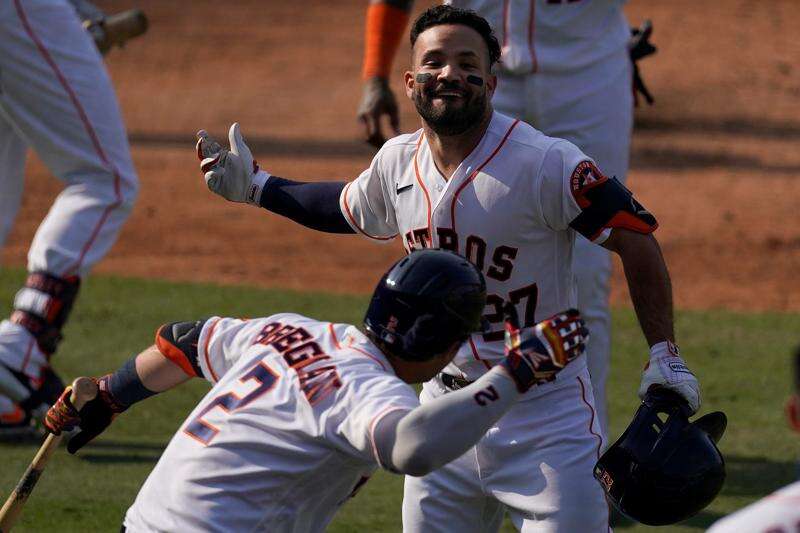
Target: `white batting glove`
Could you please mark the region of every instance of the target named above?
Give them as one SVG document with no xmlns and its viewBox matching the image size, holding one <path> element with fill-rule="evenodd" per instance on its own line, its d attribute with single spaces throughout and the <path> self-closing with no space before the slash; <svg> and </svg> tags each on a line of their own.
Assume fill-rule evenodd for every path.
<svg viewBox="0 0 800 533">
<path fill-rule="evenodd" d="M 654 345 L 650 350 L 650 359 L 645 367 L 642 377 L 642 381 L 638 393 L 639 397 L 643 399 L 648 390 L 653 386 L 662 386 L 678 393 L 686 400 L 693 414 L 699 409 L 701 403 L 699 382 L 681 357 L 677 346 L 669 341 L 665 341 Z"/>
<path fill-rule="evenodd" d="M 238 123 L 234 123 L 230 128 L 228 136 L 230 149 L 223 148 L 218 142 L 209 136 L 205 130 L 200 130 L 197 134 L 198 139 L 196 147 L 198 157 L 201 161 L 200 167 L 208 187 L 213 192 L 233 202 L 247 203 L 258 206 L 264 186 L 271 175 L 260 169 L 250 150 L 243 140 Z"/>
</svg>

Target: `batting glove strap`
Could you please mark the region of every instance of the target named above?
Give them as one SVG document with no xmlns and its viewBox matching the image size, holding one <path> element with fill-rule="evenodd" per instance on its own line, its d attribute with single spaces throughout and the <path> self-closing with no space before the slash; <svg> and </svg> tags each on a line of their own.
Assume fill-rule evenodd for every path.
<svg viewBox="0 0 800 533">
<path fill-rule="evenodd" d="M 644 369 L 638 395 L 642 400 L 650 388 L 657 386 L 662 386 L 678 393 L 686 400 L 693 414 L 698 410 L 701 404 L 701 399 L 699 382 L 680 355 L 678 347 L 673 342 L 665 341 L 650 347 L 650 358 Z"/>
<path fill-rule="evenodd" d="M 92 378 L 98 386 L 98 390 L 97 399 L 99 399 L 113 416 L 125 411 L 130 406 L 118 400 L 116 396 L 111 391 L 112 381 L 116 374 L 108 374 L 99 378 Z"/>
<path fill-rule="evenodd" d="M 80 417 L 79 413 L 70 400 L 71 391 L 71 387 L 67 387 L 57 401 L 47 412 L 44 418 L 43 424 L 46 430 L 56 435 L 60 435 L 62 431 L 70 431 L 76 427 L 80 422 Z"/>
</svg>

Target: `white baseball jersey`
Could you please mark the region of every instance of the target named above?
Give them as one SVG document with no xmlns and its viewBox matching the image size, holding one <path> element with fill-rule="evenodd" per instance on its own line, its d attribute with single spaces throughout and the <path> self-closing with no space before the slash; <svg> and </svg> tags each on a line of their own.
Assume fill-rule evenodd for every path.
<svg viewBox="0 0 800 533">
<path fill-rule="evenodd" d="M 448 0 L 447 4 L 476 11 L 490 23 L 501 45 L 502 56 L 499 68 L 503 71 L 519 75 L 537 72 L 563 72 L 574 71 L 602 61 L 625 47 L 630 37 L 630 31 L 621 9 L 626 0 Z"/>
<path fill-rule="evenodd" d="M 591 160 L 570 142 L 546 136 L 529 125 L 495 112 L 483 138 L 448 180 L 437 169 L 422 130 L 389 140 L 374 158 L 370 167 L 343 189 L 340 204 L 346 219 L 356 231 L 372 239 L 386 240 L 400 234 L 406 250 L 422 247 L 438 247 L 451 249 L 465 256 L 484 273 L 487 284 L 487 307 L 485 316 L 493 328 L 489 333 L 472 335 L 459 352 L 448 371 L 474 380 L 503 355 L 503 303 L 513 301 L 524 324 L 533 324 L 555 313 L 576 305 L 575 284 L 571 268 L 574 232 L 568 225 L 581 211 L 573 195 L 571 183 L 572 179 L 590 180 L 600 175 Z"/>
<path fill-rule="evenodd" d="M 524 120 L 546 134 L 571 141 L 593 159 L 606 175 L 615 177 L 624 184 L 628 170 L 633 117 L 632 71 L 627 44 L 631 34 L 623 12 L 624 0 L 451 0 L 444 2 L 474 10 L 489 21 L 501 45 L 501 63 L 495 68 L 499 82 L 492 101 L 495 109 L 507 115 Z M 603 427 L 607 429 L 607 411 L 605 389 L 611 354 L 611 318 L 608 306 L 611 263 L 608 251 L 578 237 L 573 256 L 573 268 L 577 281 L 578 306 L 592 334 L 586 350 L 597 406 Z"/>
<path fill-rule="evenodd" d="M 397 377 L 380 351 L 352 325 L 319 322 L 293 313 L 252 320 L 213 317 L 205 322 L 198 340 L 198 361 L 204 377 L 215 384 L 176 433 L 126 515 L 124 524 L 129 531 L 322 531 L 342 503 L 375 471 L 378 461 L 372 440 L 372 430 L 383 416 L 398 409 L 411 410 L 420 404 L 413 389 Z"/>
<path fill-rule="evenodd" d="M 779 490 L 756 502 L 718 521 L 709 529 L 707 533 L 794 533 L 800 529 L 800 480 Z"/>
</svg>

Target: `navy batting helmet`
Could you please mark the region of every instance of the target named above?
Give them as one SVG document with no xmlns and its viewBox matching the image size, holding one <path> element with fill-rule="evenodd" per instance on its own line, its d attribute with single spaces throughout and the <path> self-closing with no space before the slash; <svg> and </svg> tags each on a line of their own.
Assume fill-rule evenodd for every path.
<svg viewBox="0 0 800 533">
<path fill-rule="evenodd" d="M 456 342 L 465 340 L 472 332 L 482 331 L 482 315 L 486 299 L 486 287 L 484 278 L 474 265 L 454 252 L 438 249 L 427 249 L 413 252 L 396 263 L 381 279 L 374 292 L 364 320 L 365 329 L 393 354 L 403 359 L 420 361 L 427 360 L 446 351 Z"/>
<path fill-rule="evenodd" d="M 710 413 L 693 422 L 688 422 L 689 408 L 685 401 L 676 392 L 658 386 L 647 393 L 632 422 L 617 442 L 606 451 L 595 466 L 594 475 L 602 484 L 610 500 L 621 513 L 644 524 L 659 526 L 673 524 L 693 516 L 709 504 L 721 490 L 725 477 L 724 460 L 716 445 L 725 431 L 727 420 L 723 412 Z"/>
</svg>

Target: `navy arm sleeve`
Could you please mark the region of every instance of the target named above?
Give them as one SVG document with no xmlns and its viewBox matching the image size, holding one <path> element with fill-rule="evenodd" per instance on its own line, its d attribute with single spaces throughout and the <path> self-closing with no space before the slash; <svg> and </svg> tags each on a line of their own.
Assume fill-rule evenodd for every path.
<svg viewBox="0 0 800 533">
<path fill-rule="evenodd" d="M 260 204 L 263 208 L 291 219 L 298 223 L 315 230 L 332 233 L 349 234 L 355 233 L 345 219 L 341 211 L 339 203 L 340 195 L 346 183 L 342 182 L 296 182 L 275 176 L 271 176 L 262 192 Z"/>
</svg>

